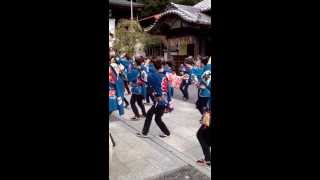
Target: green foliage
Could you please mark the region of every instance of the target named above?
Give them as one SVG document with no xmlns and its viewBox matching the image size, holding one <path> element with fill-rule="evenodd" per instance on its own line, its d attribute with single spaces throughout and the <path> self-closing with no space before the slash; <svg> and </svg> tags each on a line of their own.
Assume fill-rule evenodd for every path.
<svg viewBox="0 0 320 180">
<path fill-rule="evenodd" d="M 161 12 L 164 11 L 164 10 L 170 2 L 171 2 L 184 5 L 194 5 L 203 0 L 138 0 L 136 1 L 142 3 L 146 6 L 144 6 L 144 10 L 142 12 L 142 17 L 145 17 L 153 15 Z"/>
<path fill-rule="evenodd" d="M 124 19 L 119 21 L 115 30 L 116 36 L 114 47 L 114 48 L 117 52 L 122 53 L 126 52 L 130 56 L 134 55 L 135 51 L 135 49 L 134 48 L 137 42 L 141 42 L 144 46 L 146 48 L 150 47 L 159 46 L 161 43 L 161 39 L 158 37 L 145 33 L 138 22 L 134 20 L 133 21 Z"/>
<path fill-rule="evenodd" d="M 119 21 L 115 30 L 116 36 L 114 47 L 117 51 L 121 53 L 125 52 L 129 54 L 128 55 L 132 56 L 134 53 L 134 48 L 137 42 L 145 43 L 146 35 L 138 22 L 134 20 L 128 20 L 124 19 Z"/>
</svg>

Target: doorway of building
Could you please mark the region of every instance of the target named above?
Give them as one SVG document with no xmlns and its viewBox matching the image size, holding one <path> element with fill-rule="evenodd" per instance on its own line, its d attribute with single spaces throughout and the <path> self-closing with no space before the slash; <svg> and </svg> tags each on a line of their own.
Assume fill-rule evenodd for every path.
<svg viewBox="0 0 320 180">
<path fill-rule="evenodd" d="M 188 44 L 187 47 L 187 55 L 190 56 L 194 56 L 194 44 Z"/>
</svg>

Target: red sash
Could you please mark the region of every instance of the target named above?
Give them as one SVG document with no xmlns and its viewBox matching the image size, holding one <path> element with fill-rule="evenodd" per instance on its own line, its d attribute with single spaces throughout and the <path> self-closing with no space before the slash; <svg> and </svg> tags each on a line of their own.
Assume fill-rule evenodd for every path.
<svg viewBox="0 0 320 180">
<path fill-rule="evenodd" d="M 111 67 L 109 67 L 109 83 L 111 83 L 115 84 L 116 82 L 116 78 L 117 80 L 116 75 Z"/>
</svg>

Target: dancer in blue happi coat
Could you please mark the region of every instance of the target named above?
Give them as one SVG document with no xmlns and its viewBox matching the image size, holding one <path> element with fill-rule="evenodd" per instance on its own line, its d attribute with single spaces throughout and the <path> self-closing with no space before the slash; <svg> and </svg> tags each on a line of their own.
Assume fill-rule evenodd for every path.
<svg viewBox="0 0 320 180">
<path fill-rule="evenodd" d="M 130 104 L 132 109 L 135 116 L 130 119 L 133 120 L 139 120 L 139 118 L 147 116 L 146 115 L 146 113 L 145 108 L 143 103 L 144 95 L 144 88 L 146 81 L 147 74 L 143 69 L 142 71 L 141 65 L 144 60 L 144 58 L 142 57 L 135 57 L 135 64 L 133 68 L 129 73 L 128 71 L 128 81 L 130 82 L 132 95 L 130 100 Z M 135 103 L 137 103 L 141 109 L 142 113 L 142 115 L 140 115 Z"/>
<path fill-rule="evenodd" d="M 109 99 L 109 120 L 116 116 L 115 111 L 116 113 L 117 111 L 120 116 L 124 114 L 124 109 L 122 100 L 124 95 L 124 87 L 123 83 L 119 77 L 119 68 L 117 64 L 116 64 L 113 56 L 109 61 L 109 67 L 108 71 L 109 81 L 108 93 Z M 115 143 L 110 132 L 109 134 L 107 130 L 106 133 L 109 137 L 109 145 L 111 141 L 113 145 L 115 147 Z"/>
<path fill-rule="evenodd" d="M 190 66 L 194 65 L 193 64 L 193 58 L 191 57 L 189 57 L 185 59 L 184 64 L 181 64 L 180 68 L 179 69 L 180 73 L 183 77 L 182 84 L 181 82 L 180 89 L 183 95 L 183 98 L 186 102 L 189 98 L 188 88 L 191 83 L 191 70 Z"/>
<path fill-rule="evenodd" d="M 192 73 L 193 71 L 192 77 L 193 81 L 195 81 L 198 88 L 198 99 L 196 103 L 196 106 L 199 111 L 201 114 L 201 116 L 204 112 L 205 107 L 207 107 L 210 99 L 211 93 L 211 66 L 209 63 L 208 65 L 209 57 L 201 57 L 201 67 L 196 67 L 192 68 Z"/>
<path fill-rule="evenodd" d="M 167 78 L 163 72 L 163 62 L 158 58 L 154 61 L 154 65 L 157 71 L 158 72 L 149 72 L 147 78 L 147 82 L 153 89 L 154 93 L 155 101 L 151 108 L 148 110 L 143 129 L 141 133 L 137 133 L 137 136 L 142 137 L 148 137 L 148 133 L 150 128 L 153 115 L 155 115 L 155 121 L 158 126 L 162 132 L 159 136 L 163 138 L 164 137 L 170 136 L 170 132 L 165 124 L 162 120 L 162 117 L 166 108 L 168 107 L 169 103 L 168 104 L 169 96 L 168 80 Z"/>
<path fill-rule="evenodd" d="M 133 62 L 132 60 L 127 53 L 123 53 L 118 60 L 118 63 L 123 65 L 124 67 L 124 74 L 127 75 L 133 68 Z M 129 82 L 126 77 L 126 79 L 124 79 L 125 88 L 126 88 L 128 94 L 130 95 L 131 93 L 129 86 Z"/>
<path fill-rule="evenodd" d="M 116 63 L 111 63 L 109 66 L 109 109 L 109 116 L 112 112 L 117 111 L 119 112 L 119 115 L 123 115 L 124 113 L 123 99 L 124 95 L 124 88 L 122 80 L 119 77 L 119 72 L 118 67 Z"/>
<path fill-rule="evenodd" d="M 127 73 L 128 71 L 126 67 L 128 67 L 128 63 L 127 65 L 126 62 L 128 60 L 126 60 L 122 58 L 116 57 L 115 60 L 116 58 L 115 64 L 116 62 L 119 68 L 119 77 L 121 82 L 122 80 L 122 83 L 121 83 L 123 86 L 124 91 L 123 93 L 125 92 L 125 89 L 127 89 L 127 92 L 130 93 L 130 88 L 129 90 L 128 84 Z M 129 103 L 123 94 L 123 99 L 125 104 L 125 107 L 126 109 L 129 105 Z"/>
<path fill-rule="evenodd" d="M 210 62 L 208 57 L 201 57 L 201 65 L 200 69 L 196 69 L 200 67 L 198 67 L 193 69 L 194 74 L 192 75 L 198 88 L 199 88 L 198 95 L 198 99 L 196 103 L 196 106 L 199 111 L 203 117 L 203 118 L 207 117 L 208 120 L 209 118 L 209 126 L 208 124 L 203 122 L 203 119 L 200 120 L 201 124 L 201 125 L 197 133 L 197 138 L 201 146 L 204 155 L 204 159 L 201 159 L 196 162 L 199 164 L 205 166 L 211 166 L 211 155 L 210 148 L 212 145 L 212 141 L 210 137 L 210 127 L 212 126 L 211 109 L 211 104 L 210 100 L 211 96 L 211 62 Z"/>
<path fill-rule="evenodd" d="M 147 71 L 147 74 L 151 73 L 155 73 L 157 72 L 154 66 L 152 59 L 152 57 L 150 57 L 145 60 L 145 62 L 144 66 L 146 73 Z M 146 84 L 146 104 L 150 104 L 150 97 L 153 102 L 154 102 L 153 89 L 151 85 L 147 83 Z"/>
</svg>

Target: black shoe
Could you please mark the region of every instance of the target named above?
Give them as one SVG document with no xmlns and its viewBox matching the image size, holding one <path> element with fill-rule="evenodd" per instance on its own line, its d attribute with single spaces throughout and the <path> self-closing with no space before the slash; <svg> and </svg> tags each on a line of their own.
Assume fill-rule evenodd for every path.
<svg viewBox="0 0 320 180">
<path fill-rule="evenodd" d="M 171 135 L 161 134 L 159 136 L 160 138 L 164 138 L 169 136 Z"/>
<path fill-rule="evenodd" d="M 132 117 L 131 120 L 134 121 L 138 121 L 139 119 L 139 117 Z"/>
</svg>

